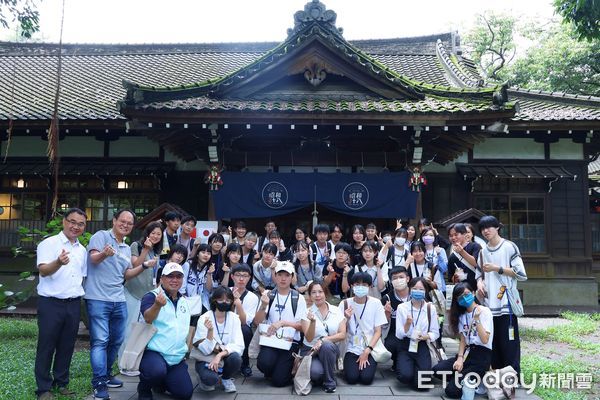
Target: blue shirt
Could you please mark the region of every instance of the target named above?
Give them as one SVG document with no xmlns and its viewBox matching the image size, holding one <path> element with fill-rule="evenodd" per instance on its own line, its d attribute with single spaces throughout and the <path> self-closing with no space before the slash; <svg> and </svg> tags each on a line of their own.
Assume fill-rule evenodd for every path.
<svg viewBox="0 0 600 400">
<path fill-rule="evenodd" d="M 131 251 L 130 246 L 123 242 L 119 244 L 112 230 L 97 231 L 91 238 L 88 247 L 88 263 L 87 278 L 85 282 L 85 299 L 106 301 L 111 302 L 125 302 L 124 287 L 126 270 L 131 267 Z M 90 251 L 95 250 L 101 252 L 107 244 L 111 245 L 115 250 L 115 255 L 106 258 L 98 264 L 94 264 L 90 259 Z"/>
</svg>

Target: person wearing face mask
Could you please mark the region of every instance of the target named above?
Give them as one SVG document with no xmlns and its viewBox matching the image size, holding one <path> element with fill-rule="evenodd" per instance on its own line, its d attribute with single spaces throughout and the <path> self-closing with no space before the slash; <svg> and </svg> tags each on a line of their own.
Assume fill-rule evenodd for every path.
<svg viewBox="0 0 600 400">
<path fill-rule="evenodd" d="M 445 295 L 446 287 L 444 276 L 448 268 L 448 259 L 445 250 L 439 246 L 435 246 L 435 230 L 432 228 L 425 228 L 422 232 L 421 240 L 425 245 L 425 258 L 428 262 L 436 267 L 440 275 L 437 288 Z"/>
<path fill-rule="evenodd" d="M 339 306 L 340 311 L 344 314 L 347 322 L 346 351 L 343 362 L 344 368 L 344 377 L 348 384 L 359 384 L 369 385 L 373 382 L 377 368 L 377 364 L 371 355 L 372 350 L 381 336 L 382 326 L 387 323 L 383 306 L 379 300 L 368 296 L 369 290 L 373 283 L 372 276 L 365 272 L 357 272 L 352 276 L 351 283 L 354 296 L 343 301 Z M 366 342 L 369 336 L 371 341 Z M 366 330 L 364 332 L 361 324 Z"/>
<path fill-rule="evenodd" d="M 454 286 L 452 300 L 449 317 L 449 321 L 452 332 L 461 338 L 457 355 L 453 358 L 439 362 L 433 369 L 435 373 L 446 372 L 460 373 L 463 377 L 470 373 L 476 373 L 481 380 L 490 367 L 492 356 L 492 345 L 494 333 L 493 318 L 489 308 L 476 304 L 473 290 L 468 283 L 461 282 Z M 455 375 L 447 377 L 447 385 L 445 389 L 446 396 L 453 398 L 466 398 L 470 394 L 469 400 L 473 398 L 475 388 L 470 388 L 463 382 L 462 388 L 456 385 Z"/>
<path fill-rule="evenodd" d="M 384 345 L 392 355 L 392 371 L 396 371 L 396 361 L 400 342 L 396 336 L 396 312 L 399 305 L 409 301 L 408 274 L 406 268 L 399 266 L 393 268 L 390 273 L 390 283 L 388 283 L 388 293 L 381 299 L 389 326 L 388 334 L 384 340 Z"/>
<path fill-rule="evenodd" d="M 415 390 L 422 390 L 418 384 L 419 371 L 431 371 L 432 364 L 427 342 L 435 342 L 439 336 L 439 325 L 435 308 L 432 304 L 426 301 L 429 289 L 429 283 L 422 277 L 417 277 L 410 280 L 409 285 L 411 301 L 400 304 L 397 309 L 396 318 L 396 337 L 401 341 L 397 357 L 396 377 L 401 383 L 409 385 Z"/>
<path fill-rule="evenodd" d="M 385 260 L 389 271 L 398 266 L 406 266 L 406 261 L 409 255 L 409 251 L 405 247 L 406 240 L 408 234 L 405 228 L 399 227 L 394 233 L 394 237 L 389 240 L 384 240 L 385 244 L 379 252 L 378 259 Z"/>
<path fill-rule="evenodd" d="M 210 298 L 210 310 L 200 317 L 198 328 L 194 337 L 194 346 L 198 349 L 200 354 L 194 352 L 192 356 L 196 358 L 195 368 L 199 376 L 199 385 L 202 391 L 213 391 L 220 377 L 225 393 L 235 392 L 236 388 L 232 378 L 240 369 L 242 362 L 241 357 L 245 347 L 241 326 L 240 317 L 231 309 L 234 302 L 234 295 L 228 287 L 218 286 L 213 291 Z"/>
</svg>

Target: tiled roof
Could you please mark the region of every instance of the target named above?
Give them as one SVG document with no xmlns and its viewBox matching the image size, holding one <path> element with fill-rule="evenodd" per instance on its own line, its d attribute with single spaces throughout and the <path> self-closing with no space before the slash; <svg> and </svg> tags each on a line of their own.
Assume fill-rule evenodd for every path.
<svg viewBox="0 0 600 400">
<path fill-rule="evenodd" d="M 491 103 L 473 102 L 454 100 L 442 100 L 430 97 L 423 100 L 413 101 L 386 100 L 346 101 L 323 100 L 289 101 L 263 101 L 241 100 L 215 100 L 204 96 L 185 99 L 150 103 L 139 107 L 145 109 L 180 111 L 223 110 L 254 111 L 320 112 L 368 112 L 415 113 L 445 113 L 462 112 L 466 113 L 487 111 L 491 110 Z"/>
<path fill-rule="evenodd" d="M 509 89 L 509 98 L 518 102 L 520 110 L 513 120 L 519 121 L 600 121 L 600 98 L 592 96 L 572 95 L 572 94 L 515 88 Z"/>
</svg>

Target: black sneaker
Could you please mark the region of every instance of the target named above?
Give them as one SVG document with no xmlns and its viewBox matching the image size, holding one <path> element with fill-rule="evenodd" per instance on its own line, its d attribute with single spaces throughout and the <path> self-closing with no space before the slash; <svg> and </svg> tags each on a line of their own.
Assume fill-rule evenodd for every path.
<svg viewBox="0 0 600 400">
<path fill-rule="evenodd" d="M 96 386 L 93 391 L 94 400 L 109 400 L 110 398 L 106 384 L 99 384 L 101 385 Z"/>
<path fill-rule="evenodd" d="M 335 393 L 336 391 L 336 387 L 325 387 L 324 390 L 327 393 Z"/>
<path fill-rule="evenodd" d="M 252 368 L 248 365 L 246 366 L 242 366 L 240 370 L 241 375 L 245 377 L 249 377 L 253 375 Z"/>
<path fill-rule="evenodd" d="M 123 381 L 120 380 L 113 376 L 109 376 L 109 378 L 106 382 L 106 386 L 109 388 L 119 388 L 123 386 Z"/>
</svg>

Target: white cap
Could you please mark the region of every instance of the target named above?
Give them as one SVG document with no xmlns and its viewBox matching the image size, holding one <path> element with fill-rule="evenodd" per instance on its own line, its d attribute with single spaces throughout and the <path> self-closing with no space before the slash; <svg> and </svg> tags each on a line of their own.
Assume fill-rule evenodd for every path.
<svg viewBox="0 0 600 400">
<path fill-rule="evenodd" d="M 288 261 L 278 261 L 276 266 L 275 269 L 275 273 L 282 271 L 289 272 L 287 273 L 292 274 L 296 271 L 292 263 Z"/>
<path fill-rule="evenodd" d="M 163 276 L 167 276 L 174 272 L 179 272 L 183 275 L 183 270 L 181 265 L 180 264 L 173 262 L 169 262 L 171 263 L 167 263 L 163 269 L 162 274 Z"/>
</svg>

